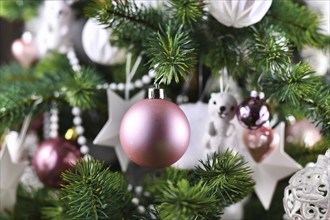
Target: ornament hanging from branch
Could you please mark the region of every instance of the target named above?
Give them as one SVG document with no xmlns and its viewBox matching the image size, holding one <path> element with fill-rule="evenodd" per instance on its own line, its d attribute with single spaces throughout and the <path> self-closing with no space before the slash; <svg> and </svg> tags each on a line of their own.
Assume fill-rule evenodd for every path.
<svg viewBox="0 0 330 220">
<path fill-rule="evenodd" d="M 68 169 L 72 169 L 74 164 L 78 161 L 81 157 L 79 150 L 73 145 L 68 141 L 63 138 L 56 137 L 58 138 L 52 138 L 42 142 L 34 156 L 33 161 L 33 165 L 35 172 L 38 177 L 46 186 L 58 188 L 64 183 L 61 176 L 62 172 Z"/>
<path fill-rule="evenodd" d="M 316 126 L 306 119 L 298 121 L 294 121 L 286 127 L 286 140 L 288 143 L 297 144 L 302 144 L 309 148 L 313 147 L 316 143 L 322 139 L 322 135 L 319 130 Z"/>
<path fill-rule="evenodd" d="M 190 138 L 190 126 L 187 118 L 181 109 L 173 103 L 164 99 L 164 93 L 163 89 L 154 88 L 149 89 L 148 98 L 141 101 L 131 107 L 125 115 L 121 123 L 120 130 L 120 141 L 127 156 L 134 162 L 141 166 L 151 168 L 163 168 L 171 165 L 181 158 L 187 149 Z"/>
<path fill-rule="evenodd" d="M 207 6 L 211 15 L 219 22 L 226 26 L 232 26 L 236 28 L 240 28 L 249 26 L 258 22 L 263 18 L 269 9 L 272 3 L 272 0 L 219 0 L 221 1 L 215 0 L 207 0 Z"/>
<path fill-rule="evenodd" d="M 38 58 L 38 49 L 35 43 L 32 38 L 32 34 L 28 32 L 24 32 L 26 33 L 23 33 L 22 38 L 16 39 L 12 44 L 11 49 L 12 53 L 18 62 L 24 67 L 30 67 Z"/>
<path fill-rule="evenodd" d="M 329 204 L 330 198 L 330 184 L 329 180 L 330 166 L 330 150 L 327 151 L 325 155 L 319 155 L 317 162 L 314 166 L 309 166 L 299 171 L 292 176 L 289 181 L 289 185 L 285 188 L 283 201 L 284 209 L 286 213 L 290 219 L 299 219 L 303 220 L 314 219 L 323 220 L 330 219 L 330 208 Z"/>
<path fill-rule="evenodd" d="M 90 59 L 94 62 L 100 64 L 107 65 L 111 65 L 118 64 L 124 62 L 125 57 L 126 55 L 126 51 L 115 46 L 111 45 L 111 33 L 112 33 L 111 29 L 105 27 L 97 23 L 97 21 L 93 19 L 89 19 L 84 26 L 82 33 L 82 44 L 85 52 Z"/>
<path fill-rule="evenodd" d="M 72 9 L 71 9 L 69 1 L 44 1 L 42 9 L 40 29 L 39 30 L 36 37 L 36 41 L 38 49 L 40 56 L 43 56 L 49 52 L 53 50 L 62 53 L 66 53 L 72 46 L 72 42 L 70 30 L 71 30 L 72 24 L 74 18 Z"/>
<path fill-rule="evenodd" d="M 74 164 L 80 159 L 81 159 L 81 155 L 78 149 L 68 141 L 63 138 L 58 137 L 58 131 L 59 127 L 58 123 L 59 119 L 58 114 L 58 110 L 55 103 L 53 101 L 52 105 L 52 109 L 50 111 L 50 122 L 48 131 L 50 139 L 48 139 L 40 144 L 38 148 L 33 157 L 33 167 L 36 174 L 42 183 L 49 187 L 59 188 L 61 184 L 65 183 L 62 181 L 61 173 L 66 170 L 73 168 Z"/>
<path fill-rule="evenodd" d="M 220 93 L 212 93 L 208 103 L 209 122 L 208 125 L 207 130 L 204 134 L 203 139 L 203 145 L 207 152 L 207 154 L 211 155 L 215 152 L 221 153 L 225 153 L 228 148 L 235 150 L 234 147 L 235 146 L 234 142 L 236 133 L 236 129 L 233 123 L 231 123 L 235 116 L 237 108 L 237 102 L 234 96 L 228 93 L 229 86 L 228 79 L 227 72 L 225 69 L 223 73 L 220 77 Z M 227 78 L 227 84 L 226 88 L 224 88 L 224 78 Z"/>
<path fill-rule="evenodd" d="M 235 132 L 235 126 L 230 122 L 234 117 L 236 112 L 237 106 L 237 102 L 235 98 L 230 94 L 226 92 L 222 92 L 218 93 L 212 93 L 208 104 L 209 122 L 208 126 L 207 131 L 204 135 L 203 139 L 204 141 L 204 145 L 211 155 L 213 152 L 217 152 L 224 153 L 228 147 L 229 148 L 233 146 L 232 141 L 232 137 Z"/>
<path fill-rule="evenodd" d="M 254 130 L 259 128 L 270 119 L 270 111 L 268 106 L 264 100 L 263 99 L 263 93 L 258 94 L 256 91 L 252 91 L 249 99 L 248 99 L 244 101 L 238 106 L 237 111 L 237 117 L 239 121 L 242 126 L 248 129 Z"/>
<path fill-rule="evenodd" d="M 277 142 L 277 138 L 274 139 L 274 134 L 275 136 L 273 129 L 262 126 L 262 127 L 255 130 L 250 130 L 246 129 L 243 133 L 243 140 L 246 147 L 255 161 L 258 163 L 265 159 L 274 149 L 278 144 Z"/>
</svg>

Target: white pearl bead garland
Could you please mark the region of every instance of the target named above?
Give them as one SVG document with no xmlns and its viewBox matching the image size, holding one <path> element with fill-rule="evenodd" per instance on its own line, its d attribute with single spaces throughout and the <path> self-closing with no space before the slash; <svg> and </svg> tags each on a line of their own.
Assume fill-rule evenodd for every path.
<svg viewBox="0 0 330 220">
<path fill-rule="evenodd" d="M 73 121 L 74 126 L 75 124 L 75 130 L 78 136 L 77 143 L 81 146 L 80 148 L 80 152 L 84 155 L 84 159 L 87 160 L 91 158 L 92 157 L 88 154 L 90 150 L 88 146 L 87 145 L 87 139 L 84 135 L 84 131 L 85 131 L 84 127 L 82 126 L 81 109 L 78 107 L 73 107 L 72 110 L 72 115 L 74 116 Z M 67 52 L 67 57 L 72 67 L 72 69 L 80 74 L 81 68 L 80 64 L 79 66 L 79 61 L 73 48 L 72 48 Z M 106 85 L 98 85 L 98 87 L 103 87 Z"/>
<path fill-rule="evenodd" d="M 119 91 L 124 91 L 127 86 L 129 90 L 139 89 L 143 87 L 145 85 L 150 84 L 150 83 L 155 76 L 155 74 L 154 70 L 150 70 L 148 73 L 148 75 L 144 75 L 141 79 L 137 79 L 135 82 L 131 82 L 126 85 L 125 83 L 118 83 L 118 84 L 111 82 L 113 83 L 107 84 L 109 83 L 100 84 L 96 86 L 96 89 L 101 90 L 105 90 L 110 89 L 114 91 L 118 90 Z"/>
<path fill-rule="evenodd" d="M 50 138 L 54 138 L 58 137 L 58 130 L 59 126 L 58 124 L 59 120 L 58 113 L 58 108 L 57 110 L 54 106 L 50 111 L 49 124 L 49 136 Z"/>
<path fill-rule="evenodd" d="M 134 187 L 130 184 L 128 186 L 128 191 L 134 191 L 135 195 L 136 196 L 132 198 L 131 202 L 136 208 L 137 212 L 141 214 L 145 214 L 147 209 L 143 206 L 140 204 L 140 200 L 142 195 L 144 196 L 147 195 L 146 197 L 150 196 L 150 193 L 148 192 L 144 192 L 142 186 L 138 186 Z"/>
<path fill-rule="evenodd" d="M 80 146 L 80 151 L 83 155 L 87 156 L 90 150 L 88 146 L 86 145 L 87 143 L 87 139 L 84 135 L 84 127 L 82 126 L 81 109 L 77 107 L 73 107 L 72 109 L 72 113 L 74 117 L 73 119 L 73 123 L 75 126 L 75 130 L 78 136 L 77 141 L 77 142 L 81 147 Z M 87 159 L 88 157 L 84 158 Z"/>
</svg>

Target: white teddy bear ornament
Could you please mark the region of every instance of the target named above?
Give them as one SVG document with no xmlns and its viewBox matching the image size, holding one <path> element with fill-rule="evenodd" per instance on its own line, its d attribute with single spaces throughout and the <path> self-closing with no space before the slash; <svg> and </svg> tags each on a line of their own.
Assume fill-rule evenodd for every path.
<svg viewBox="0 0 330 220">
<path fill-rule="evenodd" d="M 231 95 L 226 92 L 221 92 L 219 93 L 212 93 L 208 104 L 209 122 L 208 129 L 204 135 L 203 140 L 204 145 L 208 154 L 210 155 L 214 152 L 223 153 L 225 152 L 227 148 L 232 148 L 233 142 L 235 138 L 235 126 L 230 122 L 234 117 L 236 115 L 237 103 L 236 99 Z"/>
</svg>

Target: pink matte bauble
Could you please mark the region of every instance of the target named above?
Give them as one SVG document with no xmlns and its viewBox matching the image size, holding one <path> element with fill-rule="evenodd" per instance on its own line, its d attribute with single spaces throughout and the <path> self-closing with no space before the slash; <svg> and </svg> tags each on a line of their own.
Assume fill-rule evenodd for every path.
<svg viewBox="0 0 330 220">
<path fill-rule="evenodd" d="M 72 169 L 74 164 L 81 158 L 81 154 L 77 148 L 69 142 L 63 138 L 52 138 L 54 139 L 49 139 L 43 142 L 39 147 L 33 158 L 33 164 L 34 170 L 40 181 L 49 187 L 59 188 L 63 181 L 61 177 L 61 173 L 66 170 Z"/>
<path fill-rule="evenodd" d="M 322 140 L 322 135 L 319 129 L 313 124 L 307 120 L 305 119 L 306 120 L 301 120 L 296 122 L 293 124 L 287 126 L 286 129 L 286 141 L 289 143 L 298 144 L 302 144 L 309 148 L 312 148 L 318 141 Z"/>
<path fill-rule="evenodd" d="M 12 53 L 18 62 L 24 67 L 29 67 L 37 60 L 38 56 L 38 51 L 37 47 L 32 41 L 30 42 L 26 42 L 22 39 L 16 39 L 12 44 L 11 48 L 12 52 Z"/>
<path fill-rule="evenodd" d="M 274 139 L 275 134 L 273 129 L 262 126 L 262 127 L 255 130 L 245 130 L 243 133 L 243 139 L 244 143 L 254 160 L 258 163 L 262 161 L 274 150 L 277 145 L 277 138 Z"/>
<path fill-rule="evenodd" d="M 187 149 L 190 139 L 190 126 L 187 118 L 181 109 L 175 104 L 169 101 L 162 99 L 145 99 L 132 106 L 125 115 L 121 123 L 120 132 L 120 142 L 127 156 L 134 162 L 142 167 L 155 168 L 163 168 L 171 165 L 181 158 Z"/>
</svg>

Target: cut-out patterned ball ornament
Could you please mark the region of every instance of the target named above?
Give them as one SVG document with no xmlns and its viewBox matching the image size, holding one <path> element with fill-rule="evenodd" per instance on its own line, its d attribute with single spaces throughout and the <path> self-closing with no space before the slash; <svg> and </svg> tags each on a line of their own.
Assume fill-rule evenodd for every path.
<svg viewBox="0 0 330 220">
<path fill-rule="evenodd" d="M 42 142 L 34 156 L 33 161 L 33 165 L 35 172 L 38 177 L 46 186 L 50 187 L 59 188 L 63 181 L 61 175 L 62 172 L 68 169 L 72 169 L 74 164 L 76 164 L 77 160 L 81 159 L 81 155 L 78 149 L 68 141 L 63 138 L 56 137 Z"/>
<path fill-rule="evenodd" d="M 120 141 L 124 151 L 131 160 L 142 167 L 155 168 L 163 168 L 171 165 L 181 158 L 187 149 L 190 138 L 190 126 L 187 118 L 181 109 L 175 104 L 164 99 L 164 93 L 162 89 L 149 89 L 148 99 L 145 99 L 137 103 L 130 108 L 125 115 L 121 123 L 120 130 Z"/>
<path fill-rule="evenodd" d="M 289 181 L 289 185 L 285 188 L 283 201 L 284 209 L 289 219 L 309 220 L 313 219 L 322 220 L 326 220 L 330 219 L 330 208 L 329 204 L 330 198 L 330 175 L 329 177 L 330 169 L 330 149 L 328 149 L 325 155 L 319 155 L 317 162 L 314 166 L 308 166 L 294 174 Z"/>
<path fill-rule="evenodd" d="M 211 15 L 218 21 L 222 24 L 226 26 L 232 26 L 236 28 L 240 28 L 249 26 L 258 22 L 263 18 L 269 9 L 272 3 L 272 0 L 207 0 L 207 6 Z"/>
<path fill-rule="evenodd" d="M 270 116 L 270 111 L 268 106 L 264 100 L 262 98 L 256 91 L 252 91 L 251 94 L 250 98 L 242 102 L 239 106 L 237 110 L 237 116 L 238 120 L 242 126 L 248 129 L 254 130 L 260 128 L 263 124 L 269 120 Z"/>
</svg>

